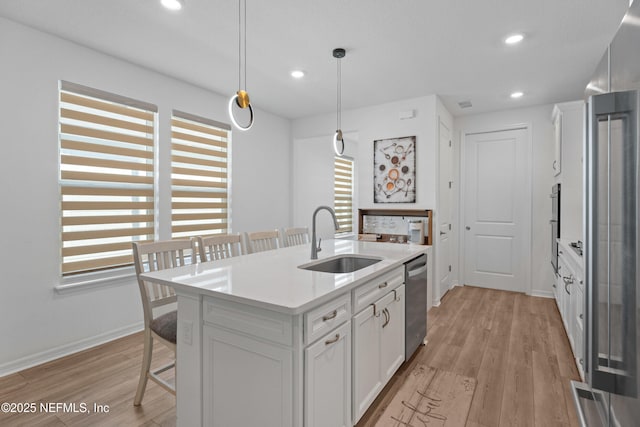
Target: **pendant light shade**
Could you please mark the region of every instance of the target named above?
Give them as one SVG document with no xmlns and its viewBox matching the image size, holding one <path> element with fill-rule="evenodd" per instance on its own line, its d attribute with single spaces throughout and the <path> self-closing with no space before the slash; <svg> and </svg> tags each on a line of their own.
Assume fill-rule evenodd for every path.
<svg viewBox="0 0 640 427">
<path fill-rule="evenodd" d="M 252 127 L 254 120 L 254 115 L 249 96 L 246 90 L 246 0 L 239 0 L 239 19 L 238 52 L 239 56 L 238 77 L 238 84 L 239 88 L 235 95 L 230 98 L 228 105 L 229 116 L 234 126 L 240 130 L 245 131 Z M 238 123 L 234 115 L 234 107 L 238 107 L 241 109 L 249 108 L 249 123 L 244 126 Z"/>
<path fill-rule="evenodd" d="M 337 48 L 333 50 L 333 55 L 337 60 L 337 129 L 333 138 L 333 145 L 336 156 L 342 156 L 345 147 L 344 144 L 343 133 L 341 129 L 341 59 L 345 57 L 346 53 L 345 49 L 341 48 Z"/>
</svg>

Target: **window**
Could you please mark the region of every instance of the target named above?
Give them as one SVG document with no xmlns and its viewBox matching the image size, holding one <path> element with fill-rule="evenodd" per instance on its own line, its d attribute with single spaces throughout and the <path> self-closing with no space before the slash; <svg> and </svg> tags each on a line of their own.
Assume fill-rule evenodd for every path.
<svg viewBox="0 0 640 427">
<path fill-rule="evenodd" d="M 61 203 L 62 275 L 109 269 L 132 264 L 132 241 L 154 240 L 154 144 L 157 108 L 152 105 L 67 82 L 61 82 L 59 105 L 59 155 Z"/>
<path fill-rule="evenodd" d="M 334 207 L 340 228 L 337 233 L 348 233 L 353 231 L 353 202 L 354 160 L 343 157 L 334 157 Z"/>
<path fill-rule="evenodd" d="M 172 120 L 172 219 L 172 237 L 177 238 L 198 235 L 223 234 L 228 233 L 228 192 L 229 126 L 207 119 L 180 112 L 174 110 Z"/>
</svg>

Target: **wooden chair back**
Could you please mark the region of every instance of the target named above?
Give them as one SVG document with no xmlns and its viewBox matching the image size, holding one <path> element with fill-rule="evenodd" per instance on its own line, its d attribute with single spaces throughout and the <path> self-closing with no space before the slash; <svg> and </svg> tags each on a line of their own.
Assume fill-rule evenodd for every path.
<svg viewBox="0 0 640 427">
<path fill-rule="evenodd" d="M 309 232 L 307 227 L 293 227 L 291 228 L 285 228 L 283 232 L 284 242 L 287 247 L 306 244 L 309 243 Z"/>
<path fill-rule="evenodd" d="M 245 234 L 247 245 L 247 253 L 253 253 L 270 250 L 277 249 L 281 246 L 279 240 L 279 234 L 278 230 L 271 230 L 267 231 L 262 231 L 246 233 Z"/>
<path fill-rule="evenodd" d="M 224 259 L 245 254 L 243 242 L 240 234 L 224 234 L 226 235 L 200 236 L 197 237 L 199 257 L 201 262 Z"/>
<path fill-rule="evenodd" d="M 192 246 L 190 240 L 185 239 L 177 240 L 162 241 L 143 243 L 133 242 L 133 249 L 134 263 L 139 286 L 142 299 L 145 322 L 145 327 L 148 327 L 154 316 L 153 312 L 155 308 L 176 302 L 177 300 L 174 289 L 168 286 L 145 281 L 140 279 L 140 275 L 144 273 L 187 265 L 190 258 L 194 258 L 194 256 L 190 256 Z"/>
</svg>

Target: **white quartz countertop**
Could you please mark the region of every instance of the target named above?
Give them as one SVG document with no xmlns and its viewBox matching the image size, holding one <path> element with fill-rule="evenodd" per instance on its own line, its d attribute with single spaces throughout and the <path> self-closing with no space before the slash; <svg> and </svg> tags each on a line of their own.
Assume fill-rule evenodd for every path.
<svg viewBox="0 0 640 427">
<path fill-rule="evenodd" d="M 338 255 L 347 254 L 356 254 L 382 258 L 380 262 L 351 273 L 337 274 L 312 271 L 298 268 L 298 266 L 310 263 L 310 244 L 280 249 L 148 273 L 141 275 L 142 279 L 172 286 L 178 294 L 185 294 L 209 296 L 277 311 L 289 314 L 298 314 L 340 295 L 365 282 L 387 272 L 420 255 L 427 252 L 427 246 L 418 245 L 338 240 L 322 240 L 322 251 L 318 253 L 318 261 Z"/>
</svg>

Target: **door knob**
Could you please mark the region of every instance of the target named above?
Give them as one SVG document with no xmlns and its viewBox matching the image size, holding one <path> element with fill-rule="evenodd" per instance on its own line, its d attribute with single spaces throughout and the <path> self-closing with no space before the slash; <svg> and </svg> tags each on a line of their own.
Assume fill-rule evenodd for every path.
<svg viewBox="0 0 640 427">
<path fill-rule="evenodd" d="M 466 228 L 465 226 L 466 230 L 470 230 L 470 226 L 466 226 Z"/>
</svg>

